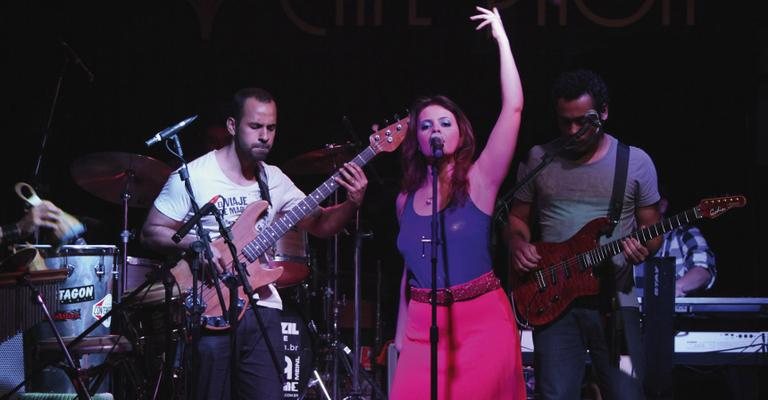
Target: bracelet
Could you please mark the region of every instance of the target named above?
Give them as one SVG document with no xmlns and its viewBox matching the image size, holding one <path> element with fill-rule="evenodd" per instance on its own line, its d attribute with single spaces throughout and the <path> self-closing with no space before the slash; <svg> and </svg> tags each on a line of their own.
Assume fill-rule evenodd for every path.
<svg viewBox="0 0 768 400">
<path fill-rule="evenodd" d="M 21 239 L 21 231 L 18 226 L 19 225 L 15 224 L 9 224 L 1 226 L 2 232 L 2 240 L 8 242 L 13 242 Z"/>
</svg>

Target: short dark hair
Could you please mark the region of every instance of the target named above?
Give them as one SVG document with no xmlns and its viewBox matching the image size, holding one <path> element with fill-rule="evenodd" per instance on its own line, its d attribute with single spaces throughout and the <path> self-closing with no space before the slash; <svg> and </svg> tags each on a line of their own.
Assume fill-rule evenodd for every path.
<svg viewBox="0 0 768 400">
<path fill-rule="evenodd" d="M 238 122 L 242 116 L 244 104 L 248 98 L 253 98 L 260 102 L 265 103 L 275 102 L 274 98 L 269 92 L 264 89 L 255 87 L 251 87 L 238 90 L 233 97 L 230 112 L 230 117 L 234 118 Z"/>
<path fill-rule="evenodd" d="M 604 80 L 596 73 L 592 71 L 584 69 L 579 69 L 562 73 L 556 80 L 552 88 L 551 98 L 553 105 L 557 104 L 558 99 L 562 99 L 570 101 L 577 99 L 583 95 L 588 94 L 592 97 L 594 106 L 598 112 L 604 112 L 609 103 L 609 95 L 607 86 Z"/>
</svg>

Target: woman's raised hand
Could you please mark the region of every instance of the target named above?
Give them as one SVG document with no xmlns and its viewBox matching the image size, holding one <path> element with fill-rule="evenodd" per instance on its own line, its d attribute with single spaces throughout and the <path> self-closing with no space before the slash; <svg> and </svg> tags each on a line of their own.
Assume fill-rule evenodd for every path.
<svg viewBox="0 0 768 400">
<path fill-rule="evenodd" d="M 482 7 L 476 6 L 476 9 L 481 13 L 476 15 L 471 16 L 470 19 L 476 21 L 481 21 L 475 30 L 479 30 L 487 25 L 491 24 L 491 30 L 493 37 L 497 40 L 502 38 L 506 38 L 506 33 L 498 10 L 495 6 L 491 11 Z"/>
</svg>

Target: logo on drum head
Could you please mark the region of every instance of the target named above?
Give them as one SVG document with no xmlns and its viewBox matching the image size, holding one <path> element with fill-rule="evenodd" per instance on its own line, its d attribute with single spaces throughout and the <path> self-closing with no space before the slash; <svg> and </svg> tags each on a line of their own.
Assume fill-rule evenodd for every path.
<svg viewBox="0 0 768 400">
<path fill-rule="evenodd" d="M 91 301 L 95 299 L 94 285 L 88 285 L 84 286 L 67 288 L 60 289 L 58 295 L 60 304 L 70 304 Z"/>
</svg>

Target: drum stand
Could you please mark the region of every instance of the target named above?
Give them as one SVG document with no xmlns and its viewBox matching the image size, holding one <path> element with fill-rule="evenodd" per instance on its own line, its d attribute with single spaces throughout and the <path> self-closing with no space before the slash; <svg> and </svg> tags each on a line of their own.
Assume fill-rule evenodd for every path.
<svg viewBox="0 0 768 400">
<path fill-rule="evenodd" d="M 333 295 L 332 308 L 332 315 L 328 338 L 330 352 L 329 357 L 332 362 L 333 399 L 338 399 L 340 390 L 339 367 L 340 358 L 346 371 L 351 380 L 352 387 L 350 393 L 343 399 L 352 400 L 360 400 L 364 399 L 360 385 L 361 374 L 380 398 L 387 398 L 376 382 L 364 371 L 360 369 L 360 300 L 362 252 L 362 240 L 374 236 L 369 232 L 362 232 L 359 225 L 359 209 L 355 218 L 354 290 L 354 304 L 353 343 L 354 351 L 339 340 L 338 323 L 339 319 L 338 282 L 339 278 L 338 235 L 334 236 L 333 269 L 331 280 L 332 289 L 326 291 L 326 299 L 329 295 Z M 315 370 L 315 376 L 322 389 L 326 389 Z M 310 387 L 315 382 L 310 382 Z"/>
</svg>

